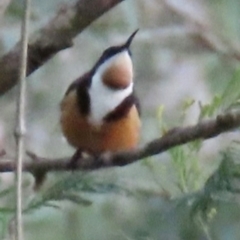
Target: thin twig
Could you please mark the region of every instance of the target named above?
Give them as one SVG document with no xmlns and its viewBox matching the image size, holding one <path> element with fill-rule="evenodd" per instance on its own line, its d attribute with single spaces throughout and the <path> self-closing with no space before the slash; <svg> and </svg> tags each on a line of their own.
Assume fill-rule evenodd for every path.
<svg viewBox="0 0 240 240">
<path fill-rule="evenodd" d="M 15 240 L 23 240 L 22 212 L 22 168 L 23 160 L 25 156 L 25 134 L 26 130 L 25 121 L 25 109 L 26 87 L 26 81 L 27 61 L 28 39 L 28 23 L 30 11 L 30 0 L 24 0 L 24 14 L 22 22 L 21 33 L 21 56 L 20 65 L 19 88 L 19 95 L 17 101 L 17 118 L 18 120 L 16 129 L 15 134 L 17 146 L 16 173 L 15 172 L 16 178 L 16 221 Z"/>
<path fill-rule="evenodd" d="M 172 148 L 195 140 L 212 138 L 218 135 L 236 128 L 240 126 L 240 110 L 232 112 L 217 116 L 215 119 L 210 120 L 206 120 L 192 126 L 174 128 L 170 130 L 162 137 L 154 140 L 144 146 L 144 147 L 131 151 L 104 154 L 98 157 L 94 157 L 90 156 L 79 160 L 75 170 L 92 170 L 109 167 L 118 166 L 124 166 L 132 163 L 144 158 L 158 154 L 159 154 Z M 38 157 L 34 154 L 30 154 L 30 157 L 35 159 L 38 158 L 38 161 L 26 161 L 23 166 L 23 171 L 31 172 L 34 176 L 37 173 L 46 173 L 50 171 L 66 171 L 71 170 L 68 163 L 70 158 L 50 159 Z M 15 167 L 12 161 L 0 161 L 0 172 L 9 172 L 14 171 Z"/>
</svg>

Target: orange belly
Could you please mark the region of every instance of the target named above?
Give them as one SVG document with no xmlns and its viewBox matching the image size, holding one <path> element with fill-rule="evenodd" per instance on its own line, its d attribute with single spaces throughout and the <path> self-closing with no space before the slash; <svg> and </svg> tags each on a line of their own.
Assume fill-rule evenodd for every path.
<svg viewBox="0 0 240 240">
<path fill-rule="evenodd" d="M 140 129 L 140 125 L 141 125 L 138 112 L 135 106 L 132 107 L 127 115 L 123 118 L 119 120 L 102 124 L 100 127 L 95 127 L 89 124 L 86 117 L 82 116 L 78 108 L 76 99 L 76 95 L 75 91 L 68 94 L 62 102 L 61 107 L 61 124 L 63 133 L 70 144 L 75 147 L 96 154 L 107 151 L 111 151 L 128 150 L 132 149 L 136 147 L 139 141 Z"/>
</svg>

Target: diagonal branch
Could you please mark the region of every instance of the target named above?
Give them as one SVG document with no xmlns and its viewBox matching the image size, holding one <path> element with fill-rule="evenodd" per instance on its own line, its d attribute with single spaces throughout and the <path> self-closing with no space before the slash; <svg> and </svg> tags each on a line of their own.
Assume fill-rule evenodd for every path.
<svg viewBox="0 0 240 240">
<path fill-rule="evenodd" d="M 27 75 L 29 75 L 41 66 L 58 52 L 72 46 L 73 39 L 95 20 L 109 10 L 124 0 L 78 0 L 72 4 L 67 4 L 58 11 L 55 17 L 48 22 L 49 23 L 31 36 L 28 47 L 28 66 Z M 21 48 L 18 42 L 15 47 L 0 59 L 0 95 L 2 95 L 16 85 L 18 77 L 18 71 L 20 63 L 20 58 Z"/>
<path fill-rule="evenodd" d="M 136 150 L 116 153 L 110 153 L 104 154 L 96 158 L 91 156 L 80 159 L 75 169 L 82 170 L 91 170 L 116 166 L 124 166 L 132 163 L 144 158 L 158 154 L 176 146 L 200 139 L 208 139 L 236 128 L 240 126 L 240 110 L 231 112 L 222 115 L 218 115 L 215 119 L 203 121 L 193 126 L 172 128 L 163 136 L 149 143 L 142 148 Z M 40 158 L 32 154 L 31 158 L 35 158 L 39 161 L 29 162 L 25 162 L 23 169 L 36 175 L 36 173 L 45 173 L 49 171 L 66 171 L 71 169 L 68 166 L 69 158 L 55 159 Z M 10 161 L 0 161 L 0 172 L 9 172 L 14 171 L 15 167 L 14 163 Z"/>
</svg>

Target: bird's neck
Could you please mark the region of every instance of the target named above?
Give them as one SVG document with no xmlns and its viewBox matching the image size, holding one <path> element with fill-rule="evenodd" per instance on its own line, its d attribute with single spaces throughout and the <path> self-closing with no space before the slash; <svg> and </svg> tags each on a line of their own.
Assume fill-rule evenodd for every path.
<svg viewBox="0 0 240 240">
<path fill-rule="evenodd" d="M 107 116 L 116 109 L 127 98 L 133 93 L 133 82 L 131 81 L 128 86 L 123 89 L 118 89 L 114 88 L 114 89 L 103 82 L 101 78 L 102 77 L 97 74 L 95 74 L 92 79 L 92 82 L 90 87 L 88 90 L 88 92 L 90 100 L 90 106 L 89 119 L 90 123 L 96 125 L 100 125 L 104 122 L 104 118 Z"/>
</svg>

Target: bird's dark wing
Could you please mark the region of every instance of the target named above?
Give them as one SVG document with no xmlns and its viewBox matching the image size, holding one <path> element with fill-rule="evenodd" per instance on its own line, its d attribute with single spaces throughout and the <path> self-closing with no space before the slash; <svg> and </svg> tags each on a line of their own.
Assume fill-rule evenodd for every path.
<svg viewBox="0 0 240 240">
<path fill-rule="evenodd" d="M 91 84 L 91 76 L 90 72 L 88 72 L 86 73 L 82 76 L 77 79 L 71 83 L 65 93 L 65 97 L 67 95 L 73 90 L 77 89 L 79 87 L 89 87 Z"/>
<path fill-rule="evenodd" d="M 139 99 L 135 92 L 136 91 L 133 91 L 134 101 L 135 104 L 138 112 L 139 116 L 141 116 L 141 107 Z"/>
<path fill-rule="evenodd" d="M 90 99 L 88 91 L 89 86 L 90 88 L 92 76 L 90 72 L 87 72 L 82 76 L 74 81 L 68 88 L 65 94 L 64 98 L 67 98 L 68 96 L 72 91 L 76 91 L 76 95 L 79 109 L 80 111 L 83 115 L 87 115 L 89 113 L 90 109 Z M 64 99 L 63 100 L 64 102 Z"/>
</svg>

